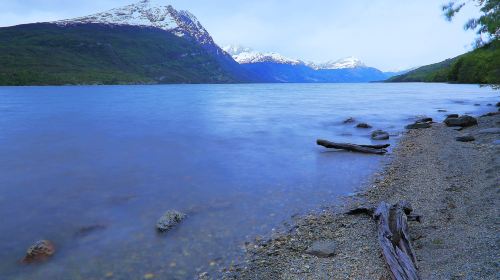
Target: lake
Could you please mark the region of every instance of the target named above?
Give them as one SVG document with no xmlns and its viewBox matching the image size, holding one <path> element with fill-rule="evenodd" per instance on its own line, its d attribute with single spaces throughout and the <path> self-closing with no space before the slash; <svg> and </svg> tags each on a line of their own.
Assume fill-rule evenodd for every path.
<svg viewBox="0 0 500 280">
<path fill-rule="evenodd" d="M 381 156 L 329 151 L 314 144 L 318 137 L 340 142 L 373 143 L 368 135 L 376 128 L 391 132 L 391 144 L 396 144 L 405 126 L 422 114 L 442 120 L 447 113 L 436 111 L 444 108 L 450 113 L 475 113 L 497 109 L 486 105 L 498 102 L 498 91 L 473 85 L 428 84 L 259 84 L 252 85 L 79 86 L 75 87 L 0 87 L 0 212 L 2 216 L 0 227 L 0 279 L 141 279 L 148 273 L 159 279 L 192 279 L 203 271 L 214 272 L 243 256 L 243 244 L 259 235 L 268 236 L 292 223 L 292 216 L 317 211 L 360 189 L 383 165 L 385 158 Z M 29 246 L 38 239 L 50 239 L 56 244 L 57 252 L 50 260 L 41 264 L 25 265 L 19 263 Z M 188 218 L 174 230 L 160 235 L 155 229 L 155 222 L 166 210 L 175 209 L 188 213 Z M 342 122 L 349 117 L 371 124 L 373 129 L 360 129 Z"/>
</svg>

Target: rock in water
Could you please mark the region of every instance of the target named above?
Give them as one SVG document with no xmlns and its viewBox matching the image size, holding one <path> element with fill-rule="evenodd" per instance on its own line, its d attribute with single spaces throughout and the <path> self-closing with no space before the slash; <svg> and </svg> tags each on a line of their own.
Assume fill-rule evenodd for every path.
<svg viewBox="0 0 500 280">
<path fill-rule="evenodd" d="M 456 118 L 454 117 L 449 117 L 444 121 L 447 126 L 453 126 L 468 127 L 473 126 L 478 124 L 477 119 L 473 117 L 466 115 L 461 116 Z"/>
<path fill-rule="evenodd" d="M 368 125 L 370 124 L 364 123 L 360 123 L 355 127 L 360 128 L 372 128 L 372 126 Z"/>
<path fill-rule="evenodd" d="M 173 210 L 169 210 L 171 211 L 167 211 L 157 222 L 156 225 L 157 229 L 161 232 L 164 232 L 168 231 L 181 222 L 185 219 L 186 215 L 186 214 Z"/>
<path fill-rule="evenodd" d="M 351 117 L 343 121 L 344 124 L 353 123 L 355 122 L 355 119 Z"/>
<path fill-rule="evenodd" d="M 389 133 L 386 132 L 382 130 L 377 130 L 372 132 L 371 137 L 374 140 L 386 140 L 390 138 Z"/>
<path fill-rule="evenodd" d="M 25 258 L 24 257 L 23 262 L 28 263 L 43 261 L 51 256 L 55 253 L 55 248 L 54 244 L 50 241 L 46 240 L 40 240 L 36 242 L 27 250 Z"/>
<path fill-rule="evenodd" d="M 432 126 L 428 123 L 422 122 L 416 122 L 418 123 L 411 124 L 406 126 L 406 129 L 422 129 L 429 128 Z"/>
<path fill-rule="evenodd" d="M 467 135 L 463 135 L 463 136 L 456 137 L 456 141 L 463 142 L 470 142 L 475 141 L 475 137 L 471 136 L 473 135 L 468 134 Z"/>
<path fill-rule="evenodd" d="M 428 117 L 423 117 L 425 118 L 421 118 L 415 121 L 415 123 L 423 123 L 432 122 L 433 120 L 432 118 Z"/>
<path fill-rule="evenodd" d="M 334 256 L 336 252 L 337 246 L 336 242 L 332 240 L 323 240 L 319 241 L 315 241 L 306 251 L 307 254 L 313 255 L 322 258 L 326 258 Z"/>
</svg>

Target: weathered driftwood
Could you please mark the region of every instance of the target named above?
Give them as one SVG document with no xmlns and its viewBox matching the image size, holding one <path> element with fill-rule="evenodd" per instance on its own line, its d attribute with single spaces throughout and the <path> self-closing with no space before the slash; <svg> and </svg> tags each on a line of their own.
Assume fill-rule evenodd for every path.
<svg viewBox="0 0 500 280">
<path fill-rule="evenodd" d="M 386 202 L 381 202 L 375 213 L 375 217 L 378 222 L 378 239 L 383 252 L 384 257 L 391 272 L 392 279 L 397 280 L 415 280 L 420 279 L 418 275 L 416 258 L 411 244 L 408 229 L 407 217 L 412 211 L 411 207 L 408 203 L 402 202 L 390 207 Z"/>
<path fill-rule="evenodd" d="M 337 143 L 319 139 L 318 141 L 317 139 L 317 144 L 326 148 L 341 149 L 354 152 L 366 153 L 375 154 L 379 154 L 379 155 L 387 153 L 387 150 L 383 149 L 387 147 L 386 145 L 360 145 L 345 143 Z"/>
</svg>

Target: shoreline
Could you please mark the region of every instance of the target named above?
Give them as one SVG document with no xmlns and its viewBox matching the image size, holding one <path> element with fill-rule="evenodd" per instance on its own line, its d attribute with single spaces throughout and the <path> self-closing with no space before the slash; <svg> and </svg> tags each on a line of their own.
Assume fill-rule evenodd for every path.
<svg viewBox="0 0 500 280">
<path fill-rule="evenodd" d="M 312 214 L 297 218 L 287 232 L 276 235 L 269 239 L 246 244 L 246 255 L 244 263 L 228 267 L 223 273 L 223 279 L 391 279 L 378 245 L 375 221 L 367 215 L 346 215 L 346 211 L 361 206 L 375 206 L 382 201 L 393 203 L 403 200 L 410 201 L 416 214 L 422 215 L 422 223 L 410 222 L 410 233 L 417 257 L 421 279 L 497 279 L 500 255 L 499 250 L 500 239 L 496 233 L 500 231 L 498 215 L 500 176 L 500 146 L 498 142 L 498 133 L 478 133 L 483 129 L 500 127 L 500 115 L 478 117 L 479 125 L 458 131 L 441 123 L 434 123 L 431 128 L 406 131 L 390 155 L 380 174 L 375 173 L 371 184 L 352 195 L 344 198 L 344 202 L 318 214 Z M 319 241 L 331 255 L 327 257 L 311 253 L 311 247 Z M 454 137 L 472 134 L 477 141 L 465 143 L 456 141 Z M 199 279 L 207 279 L 205 275 Z"/>
</svg>

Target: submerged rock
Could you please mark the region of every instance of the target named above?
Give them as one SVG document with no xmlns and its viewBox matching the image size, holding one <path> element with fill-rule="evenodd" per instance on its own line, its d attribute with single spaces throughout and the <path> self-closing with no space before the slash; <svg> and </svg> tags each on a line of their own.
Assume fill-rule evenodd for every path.
<svg viewBox="0 0 500 280">
<path fill-rule="evenodd" d="M 23 262 L 27 263 L 31 263 L 35 262 L 44 261 L 55 253 L 55 247 L 53 243 L 51 241 L 47 240 L 40 240 L 36 242 L 27 250 L 26 255 L 23 260 Z"/>
<path fill-rule="evenodd" d="M 307 254 L 313 255 L 322 258 L 326 258 L 334 256 L 337 250 L 337 245 L 335 241 L 333 240 L 322 240 L 318 241 L 315 241 L 306 251 Z"/>
<path fill-rule="evenodd" d="M 447 112 L 447 110 L 443 109 L 439 109 L 436 111 L 441 112 Z"/>
<path fill-rule="evenodd" d="M 415 121 L 415 123 L 423 123 L 432 122 L 433 120 L 432 118 L 428 117 L 423 117 L 425 118 L 421 118 Z"/>
<path fill-rule="evenodd" d="M 371 128 L 373 127 L 366 123 L 360 123 L 355 127 L 360 128 L 367 128 L 365 129 L 369 128 Z"/>
<path fill-rule="evenodd" d="M 456 117 L 449 117 L 444 121 L 447 126 L 453 126 L 468 127 L 473 126 L 478 124 L 477 119 L 473 117 L 466 115 L 462 115 L 464 116 Z"/>
<path fill-rule="evenodd" d="M 432 126 L 428 123 L 422 122 L 417 122 L 413 124 L 411 124 L 406 126 L 406 129 L 422 129 L 429 128 Z"/>
<path fill-rule="evenodd" d="M 180 212 L 175 210 L 169 210 L 161 217 L 159 219 L 156 224 L 157 229 L 161 232 L 165 232 L 168 231 L 177 225 L 181 222 L 186 218 L 186 214 Z"/>
<path fill-rule="evenodd" d="M 344 124 L 353 123 L 355 122 L 355 119 L 353 117 L 349 117 L 349 118 L 343 121 Z"/>
<path fill-rule="evenodd" d="M 385 131 L 381 130 L 377 130 L 372 132 L 371 137 L 374 140 L 386 140 L 390 138 L 389 133 Z"/>
<path fill-rule="evenodd" d="M 463 136 L 456 137 L 456 141 L 463 142 L 470 142 L 475 141 L 475 137 L 471 136 L 473 135 L 468 134 L 467 135 L 463 135 Z"/>
</svg>

